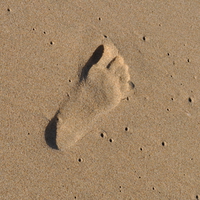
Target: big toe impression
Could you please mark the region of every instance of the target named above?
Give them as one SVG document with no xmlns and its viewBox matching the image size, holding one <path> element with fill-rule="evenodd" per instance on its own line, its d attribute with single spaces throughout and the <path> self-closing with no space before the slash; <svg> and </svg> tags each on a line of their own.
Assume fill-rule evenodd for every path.
<svg viewBox="0 0 200 200">
<path fill-rule="evenodd" d="M 101 58 L 98 63 L 97 62 L 98 67 L 102 68 L 106 68 L 113 59 L 118 55 L 118 51 L 116 47 L 111 42 L 109 43 L 103 44 L 103 53 Z"/>
</svg>

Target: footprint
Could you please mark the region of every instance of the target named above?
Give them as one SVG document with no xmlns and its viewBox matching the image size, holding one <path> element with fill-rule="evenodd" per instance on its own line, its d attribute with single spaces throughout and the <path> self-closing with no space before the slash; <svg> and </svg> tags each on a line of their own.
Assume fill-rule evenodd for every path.
<svg viewBox="0 0 200 200">
<path fill-rule="evenodd" d="M 79 140 L 85 136 L 95 119 L 100 115 L 110 111 L 116 107 L 124 97 L 125 93 L 128 91 L 131 84 L 130 80 L 130 76 L 128 72 L 128 66 L 124 63 L 124 59 L 118 53 L 118 51 L 115 46 L 111 43 L 107 42 L 107 43 L 99 46 L 95 51 L 91 57 L 83 68 L 80 76 L 80 80 L 77 84 L 69 98 L 63 103 L 56 115 L 57 122 L 56 127 L 56 142 L 58 149 L 62 150 L 66 150 L 75 144 Z"/>
</svg>

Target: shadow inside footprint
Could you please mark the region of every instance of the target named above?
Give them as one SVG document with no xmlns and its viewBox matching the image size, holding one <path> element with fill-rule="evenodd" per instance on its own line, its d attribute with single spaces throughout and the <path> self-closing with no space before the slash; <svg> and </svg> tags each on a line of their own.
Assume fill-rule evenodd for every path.
<svg viewBox="0 0 200 200">
<path fill-rule="evenodd" d="M 54 149 L 57 149 L 58 151 L 58 147 L 56 143 L 56 139 L 57 125 L 57 121 L 58 121 L 57 117 L 58 111 L 55 115 L 50 121 L 47 126 L 45 130 L 45 139 L 48 146 Z"/>
<path fill-rule="evenodd" d="M 97 63 L 98 63 L 98 62 L 101 58 L 104 52 L 104 46 L 102 45 L 100 45 L 94 52 L 93 54 L 83 68 L 81 74 L 80 81 L 81 83 L 81 81 L 86 79 L 89 71 L 91 67 Z"/>
<path fill-rule="evenodd" d="M 47 126 L 45 130 L 45 139 L 48 146 L 54 149 L 59 149 L 56 142 L 57 130 L 57 124 L 58 118 L 57 120 L 58 111 L 53 118 L 50 121 Z M 102 45 L 100 45 L 94 52 L 93 54 L 87 62 L 83 68 L 81 74 L 80 81 L 85 80 L 87 77 L 89 71 L 92 66 L 98 62 L 101 58 L 103 54 L 104 50 L 104 46 Z"/>
</svg>

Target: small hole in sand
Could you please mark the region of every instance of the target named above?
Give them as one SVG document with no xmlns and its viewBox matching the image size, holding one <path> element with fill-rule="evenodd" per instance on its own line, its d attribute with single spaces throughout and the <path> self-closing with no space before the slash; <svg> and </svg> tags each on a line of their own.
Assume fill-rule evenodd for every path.
<svg viewBox="0 0 200 200">
<path fill-rule="evenodd" d="M 189 58 L 188 60 L 187 58 L 187 62 L 190 62 Z"/>
<path fill-rule="evenodd" d="M 162 142 L 162 146 L 166 146 L 166 142 Z"/>
<path fill-rule="evenodd" d="M 152 189 L 155 190 L 154 186 Z"/>
<path fill-rule="evenodd" d="M 192 101 L 192 98 L 189 97 L 188 100 L 191 104 Z"/>
<path fill-rule="evenodd" d="M 45 30 L 43 33 L 46 34 Z"/>
<path fill-rule="evenodd" d="M 72 81 L 70 78 L 69 80 L 70 84 Z"/>
<path fill-rule="evenodd" d="M 83 160 L 84 159 L 80 158 L 79 157 L 78 162 L 83 162 Z"/>
<path fill-rule="evenodd" d="M 200 199 L 199 195 L 196 195 L 196 200 L 199 200 Z"/>
<path fill-rule="evenodd" d="M 142 41 L 146 41 L 146 37 L 144 35 L 142 39 L 144 40 Z"/>
<path fill-rule="evenodd" d="M 9 8 L 7 8 L 7 11 L 10 12 L 12 10 Z"/>
<path fill-rule="evenodd" d="M 106 132 L 101 132 L 100 135 L 100 137 L 104 138 L 108 137 L 107 136 Z"/>
<path fill-rule="evenodd" d="M 140 151 L 144 150 L 142 149 L 144 148 L 140 148 Z"/>
<path fill-rule="evenodd" d="M 125 127 L 125 131 L 129 131 L 129 128 L 127 127 Z"/>
<path fill-rule="evenodd" d="M 75 195 L 74 199 L 78 198 L 76 197 Z"/>
<path fill-rule="evenodd" d="M 131 99 L 128 97 L 125 99 L 128 101 Z"/>
<path fill-rule="evenodd" d="M 104 35 L 105 38 L 108 38 L 106 37 L 108 36 Z"/>
<path fill-rule="evenodd" d="M 168 109 L 167 107 L 167 111 L 170 111 L 169 107 Z"/>
<path fill-rule="evenodd" d="M 103 18 L 99 17 L 99 21 L 103 20 L 101 19 Z"/>
<path fill-rule="evenodd" d="M 30 135 L 30 133 L 27 134 Z"/>
<path fill-rule="evenodd" d="M 55 43 L 52 41 L 50 41 L 50 44 L 53 45 Z"/>
<path fill-rule="evenodd" d="M 135 87 L 134 83 L 130 81 L 128 81 L 129 87 L 130 89 L 134 89 Z"/>
<path fill-rule="evenodd" d="M 167 53 L 168 56 L 171 54 Z"/>
<path fill-rule="evenodd" d="M 175 98 L 171 98 L 172 102 L 174 99 Z"/>
<path fill-rule="evenodd" d="M 114 140 L 113 139 L 109 139 L 109 141 L 111 144 Z"/>
<path fill-rule="evenodd" d="M 34 28 L 31 30 L 35 31 L 37 29 Z"/>
<path fill-rule="evenodd" d="M 139 178 L 140 179 L 141 179 L 140 175 Z"/>
</svg>

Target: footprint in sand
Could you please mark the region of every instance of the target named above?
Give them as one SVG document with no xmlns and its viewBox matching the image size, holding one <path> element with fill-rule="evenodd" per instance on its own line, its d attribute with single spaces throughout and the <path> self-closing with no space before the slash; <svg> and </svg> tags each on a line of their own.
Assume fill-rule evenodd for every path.
<svg viewBox="0 0 200 200">
<path fill-rule="evenodd" d="M 124 97 L 125 93 L 129 90 L 132 85 L 130 81 L 130 76 L 128 72 L 128 66 L 124 63 L 124 59 L 118 54 L 118 50 L 116 48 L 111 42 L 107 42 L 107 43 L 99 46 L 95 51 L 89 60 L 83 68 L 79 81 L 68 99 L 64 102 L 55 116 L 53 121 L 48 126 L 46 130 L 47 132 L 52 127 L 54 122 L 54 128 L 56 132 L 56 143 L 54 146 L 58 147 L 58 149 L 63 150 L 69 149 L 72 146 L 79 140 L 85 136 L 95 119 L 100 115 L 110 111 L 116 107 Z"/>
</svg>

